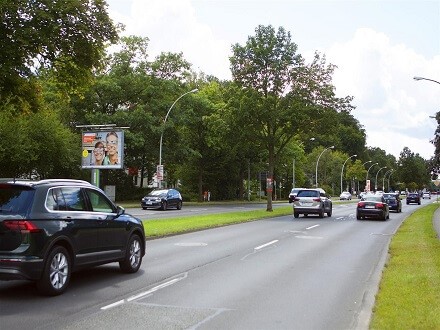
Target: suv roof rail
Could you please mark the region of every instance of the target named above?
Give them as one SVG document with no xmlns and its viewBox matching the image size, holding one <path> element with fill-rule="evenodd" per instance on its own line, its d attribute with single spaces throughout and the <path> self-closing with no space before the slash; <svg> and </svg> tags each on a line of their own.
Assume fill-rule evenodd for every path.
<svg viewBox="0 0 440 330">
<path fill-rule="evenodd" d="M 90 182 L 84 180 L 72 179 L 45 179 L 41 180 L 35 181 L 36 184 L 53 183 L 64 183 L 62 182 L 71 183 L 77 183 L 86 184 L 90 185 Z"/>
<path fill-rule="evenodd" d="M 10 178 L 0 178 L 0 182 L 14 183 L 18 183 L 30 185 L 36 185 L 52 183 L 71 183 L 82 184 L 91 185 L 91 183 L 87 181 L 83 180 L 71 179 L 52 179 L 34 180 L 30 179 Z"/>
</svg>

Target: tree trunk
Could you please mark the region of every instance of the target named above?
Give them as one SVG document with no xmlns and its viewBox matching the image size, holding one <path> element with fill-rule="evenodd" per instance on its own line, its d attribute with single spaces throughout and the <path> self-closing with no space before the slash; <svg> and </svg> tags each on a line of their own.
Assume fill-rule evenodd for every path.
<svg viewBox="0 0 440 330">
<path fill-rule="evenodd" d="M 270 145 L 269 150 L 269 163 L 267 183 L 266 189 L 267 193 L 267 209 L 265 209 L 269 212 L 273 212 L 272 201 L 274 185 L 273 183 L 274 163 L 275 160 L 274 155 L 274 147 Z"/>
<path fill-rule="evenodd" d="M 198 201 L 201 202 L 203 201 L 203 176 L 202 171 L 199 171 L 198 176 Z"/>
</svg>

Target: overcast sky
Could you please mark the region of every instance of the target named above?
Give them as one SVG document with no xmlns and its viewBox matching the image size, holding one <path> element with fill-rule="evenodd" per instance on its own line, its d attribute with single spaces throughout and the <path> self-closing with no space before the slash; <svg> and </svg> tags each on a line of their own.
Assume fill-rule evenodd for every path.
<svg viewBox="0 0 440 330">
<path fill-rule="evenodd" d="M 213 75 L 221 79 L 230 79 L 229 59 L 232 45 L 238 43 L 244 46 L 249 36 L 254 36 L 257 25 L 271 25 L 276 29 L 281 26 L 291 33 L 293 42 L 297 44 L 299 52 L 308 60 L 316 50 L 326 55 L 328 63 L 337 65 L 333 80 L 338 97 L 354 96 L 353 105 L 357 107 L 352 113 L 366 130 L 368 147 L 380 147 L 397 158 L 405 146 L 426 159 L 434 156 L 434 147 L 429 141 L 433 138 L 437 123 L 430 117 L 440 110 L 440 0 L 432 1 L 419 0 L 407 1 L 390 0 L 374 1 L 351 0 L 347 1 L 247 0 L 107 0 L 110 15 L 115 22 L 123 23 L 126 27 L 125 35 L 148 36 L 150 60 L 163 51 L 182 52 L 185 59 L 192 64 L 194 70 Z M 419 76 L 438 81 L 414 81 L 413 76 Z"/>
</svg>

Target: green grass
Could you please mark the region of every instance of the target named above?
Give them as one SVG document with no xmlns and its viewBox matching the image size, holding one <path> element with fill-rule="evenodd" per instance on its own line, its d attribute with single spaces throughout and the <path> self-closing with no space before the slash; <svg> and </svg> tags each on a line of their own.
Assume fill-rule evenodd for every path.
<svg viewBox="0 0 440 330">
<path fill-rule="evenodd" d="M 403 223 L 390 243 L 390 258 L 384 270 L 377 297 L 370 326 L 371 329 L 440 329 L 440 242 L 432 222 L 433 215 L 439 204 L 431 204 L 416 211 Z"/>
<path fill-rule="evenodd" d="M 171 218 L 148 220 L 143 220 L 143 222 L 147 238 L 154 238 L 188 232 L 227 225 L 237 223 L 252 221 L 276 216 L 291 215 L 292 213 L 292 206 L 288 206 L 284 207 L 278 207 L 273 209 L 273 212 L 268 212 L 264 210 L 241 211 L 225 213 L 175 218 Z"/>
</svg>

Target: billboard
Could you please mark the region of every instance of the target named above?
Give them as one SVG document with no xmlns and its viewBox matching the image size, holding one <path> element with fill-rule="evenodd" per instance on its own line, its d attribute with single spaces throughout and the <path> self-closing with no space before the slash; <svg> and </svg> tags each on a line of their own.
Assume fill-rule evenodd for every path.
<svg viewBox="0 0 440 330">
<path fill-rule="evenodd" d="M 82 133 L 82 169 L 123 169 L 124 153 L 124 132 L 117 130 L 101 130 L 99 131 L 90 131 Z"/>
</svg>

